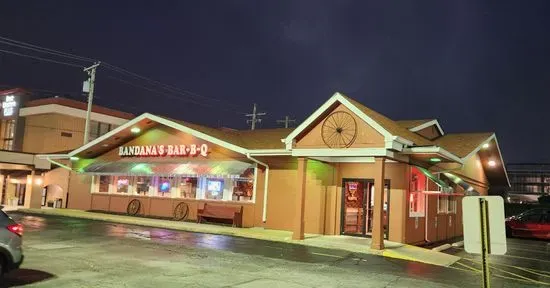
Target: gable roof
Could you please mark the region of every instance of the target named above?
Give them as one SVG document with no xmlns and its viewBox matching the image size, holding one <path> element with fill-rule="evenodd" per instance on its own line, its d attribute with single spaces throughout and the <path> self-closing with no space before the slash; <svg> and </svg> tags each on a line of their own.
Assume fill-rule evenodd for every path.
<svg viewBox="0 0 550 288">
<path fill-rule="evenodd" d="M 344 95 L 341 95 L 350 102 L 369 117 L 378 123 L 386 130 L 393 135 L 401 137 L 405 139 L 413 142 L 415 146 L 426 146 L 433 145 L 432 142 L 400 125 L 396 121 L 392 120 L 385 116 Z"/>
<path fill-rule="evenodd" d="M 215 128 L 196 124 L 180 120 L 176 120 L 162 116 L 157 116 L 167 120 L 175 122 L 203 133 L 238 146 L 249 149 L 284 149 L 284 144 L 280 141 L 287 136 L 294 128 L 255 129 L 257 130 L 240 130 L 224 128 Z"/>
<path fill-rule="evenodd" d="M 489 132 L 487 133 L 467 133 L 447 134 L 432 141 L 437 145 L 458 156 L 461 158 L 465 158 L 469 155 L 484 143 L 488 141 L 490 137 L 494 135 L 494 133 Z"/>
<path fill-rule="evenodd" d="M 396 120 L 395 122 L 401 126 L 405 128 L 410 129 L 420 126 L 423 124 L 424 124 L 436 119 L 421 119 L 417 120 Z"/>
</svg>

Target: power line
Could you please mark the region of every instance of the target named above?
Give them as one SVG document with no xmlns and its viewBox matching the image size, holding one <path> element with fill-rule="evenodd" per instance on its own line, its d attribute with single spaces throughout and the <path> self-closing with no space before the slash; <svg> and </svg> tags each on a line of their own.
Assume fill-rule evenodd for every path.
<svg viewBox="0 0 550 288">
<path fill-rule="evenodd" d="M 49 59 L 44 58 L 36 56 L 29 55 L 11 51 L 0 49 L 0 52 L 7 53 L 5 54 L 10 54 L 23 57 L 30 58 L 43 61 L 70 66 L 78 68 L 83 68 L 83 66 L 65 62 Z"/>
<path fill-rule="evenodd" d="M 222 103 L 223 102 L 232 106 L 236 108 L 240 108 L 241 107 L 215 98 L 203 96 L 199 94 L 186 90 L 160 82 L 138 74 L 132 72 L 108 63 L 102 63 L 105 67 L 119 73 L 124 74 L 153 83 L 160 86 L 168 91 L 173 92 L 180 94 L 184 96 L 190 96 L 196 98 L 201 98 L 207 100 L 214 101 Z"/>
<path fill-rule="evenodd" d="M 90 58 L 82 56 L 72 54 L 40 46 L 28 43 L 21 41 L 14 40 L 9 38 L 3 37 L 0 36 L 1 42 L 10 45 L 32 50 L 50 54 L 58 55 L 64 57 L 85 61 L 92 62 L 96 62 L 97 60 Z"/>
<path fill-rule="evenodd" d="M 174 99 L 186 102 L 190 102 L 198 105 L 207 107 L 212 108 L 219 108 L 223 110 L 240 114 L 240 113 L 230 109 L 219 106 L 209 105 L 211 104 L 202 103 L 193 99 L 179 97 L 171 94 L 165 93 L 164 91 L 160 91 L 141 85 L 135 84 L 126 80 L 121 79 L 116 77 L 108 76 L 106 76 L 107 78 L 112 79 L 133 87 L 146 90 L 154 93 L 157 95 L 163 96 Z"/>
<path fill-rule="evenodd" d="M 188 98 L 195 98 L 193 99 L 201 98 L 205 100 L 218 102 L 222 104 L 227 104 L 236 108 L 240 108 L 240 106 L 219 99 L 208 97 L 167 84 L 152 79 L 127 70 L 105 62 L 102 62 L 102 66 L 113 71 L 139 79 L 144 80 L 159 86 L 168 91 L 179 94 Z M 9 45 L 21 48 L 49 54 L 74 60 L 90 62 L 97 62 L 97 60 L 92 58 L 77 55 L 64 52 L 57 50 L 44 47 L 0 36 L 0 42 Z M 83 68 L 85 67 L 70 63 L 29 55 L 23 54 L 11 51 L 4 50 L 0 50 L 2 52 L 49 62 L 67 65 L 75 67 Z M 196 101 L 188 100 L 192 103 L 200 104 Z"/>
</svg>

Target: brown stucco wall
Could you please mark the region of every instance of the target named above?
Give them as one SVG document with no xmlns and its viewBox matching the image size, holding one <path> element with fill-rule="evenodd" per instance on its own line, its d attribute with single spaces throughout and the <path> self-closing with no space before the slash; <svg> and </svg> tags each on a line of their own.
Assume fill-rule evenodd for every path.
<svg viewBox="0 0 550 288">
<path fill-rule="evenodd" d="M 305 210 L 304 212 L 305 232 L 317 234 L 333 234 L 334 216 L 334 212 L 332 208 L 335 198 L 336 193 L 334 176 L 335 170 L 333 165 L 313 160 L 308 160 L 307 166 Z M 269 189 L 266 227 L 271 229 L 292 230 L 292 226 L 294 222 L 294 196 L 297 191 L 297 163 L 295 158 L 287 157 L 270 161 Z M 256 207 L 261 211 L 260 205 Z"/>
<path fill-rule="evenodd" d="M 73 209 L 88 210 L 91 208 L 91 196 L 90 191 L 92 179 L 92 176 L 88 175 L 71 172 L 69 176 L 69 199 L 65 202 L 69 204 L 67 208 Z"/>
</svg>

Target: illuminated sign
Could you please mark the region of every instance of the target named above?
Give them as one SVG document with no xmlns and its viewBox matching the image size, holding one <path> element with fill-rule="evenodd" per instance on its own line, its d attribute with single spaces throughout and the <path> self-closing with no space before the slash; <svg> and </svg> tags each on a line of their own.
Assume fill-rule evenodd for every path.
<svg viewBox="0 0 550 288">
<path fill-rule="evenodd" d="M 17 107 L 17 103 L 15 100 L 15 96 L 13 95 L 7 95 L 2 103 L 3 115 L 3 116 L 7 117 L 12 116 L 15 114 L 15 108 Z"/>
<path fill-rule="evenodd" d="M 206 144 L 198 145 L 192 144 L 190 145 L 156 145 L 134 146 L 123 146 L 119 147 L 119 156 L 124 157 L 151 157 L 174 156 L 201 156 L 206 157 L 208 154 L 208 145 Z"/>
</svg>

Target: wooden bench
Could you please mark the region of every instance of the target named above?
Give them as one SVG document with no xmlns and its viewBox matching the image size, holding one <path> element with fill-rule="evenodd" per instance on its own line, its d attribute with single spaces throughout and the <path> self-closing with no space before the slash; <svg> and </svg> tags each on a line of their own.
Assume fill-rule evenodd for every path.
<svg viewBox="0 0 550 288">
<path fill-rule="evenodd" d="M 201 223 L 204 217 L 205 218 L 220 219 L 225 220 L 232 221 L 232 227 L 242 227 L 243 206 L 234 207 L 230 206 L 213 205 L 205 203 L 203 209 L 198 209 L 197 216 L 197 223 Z"/>
</svg>

